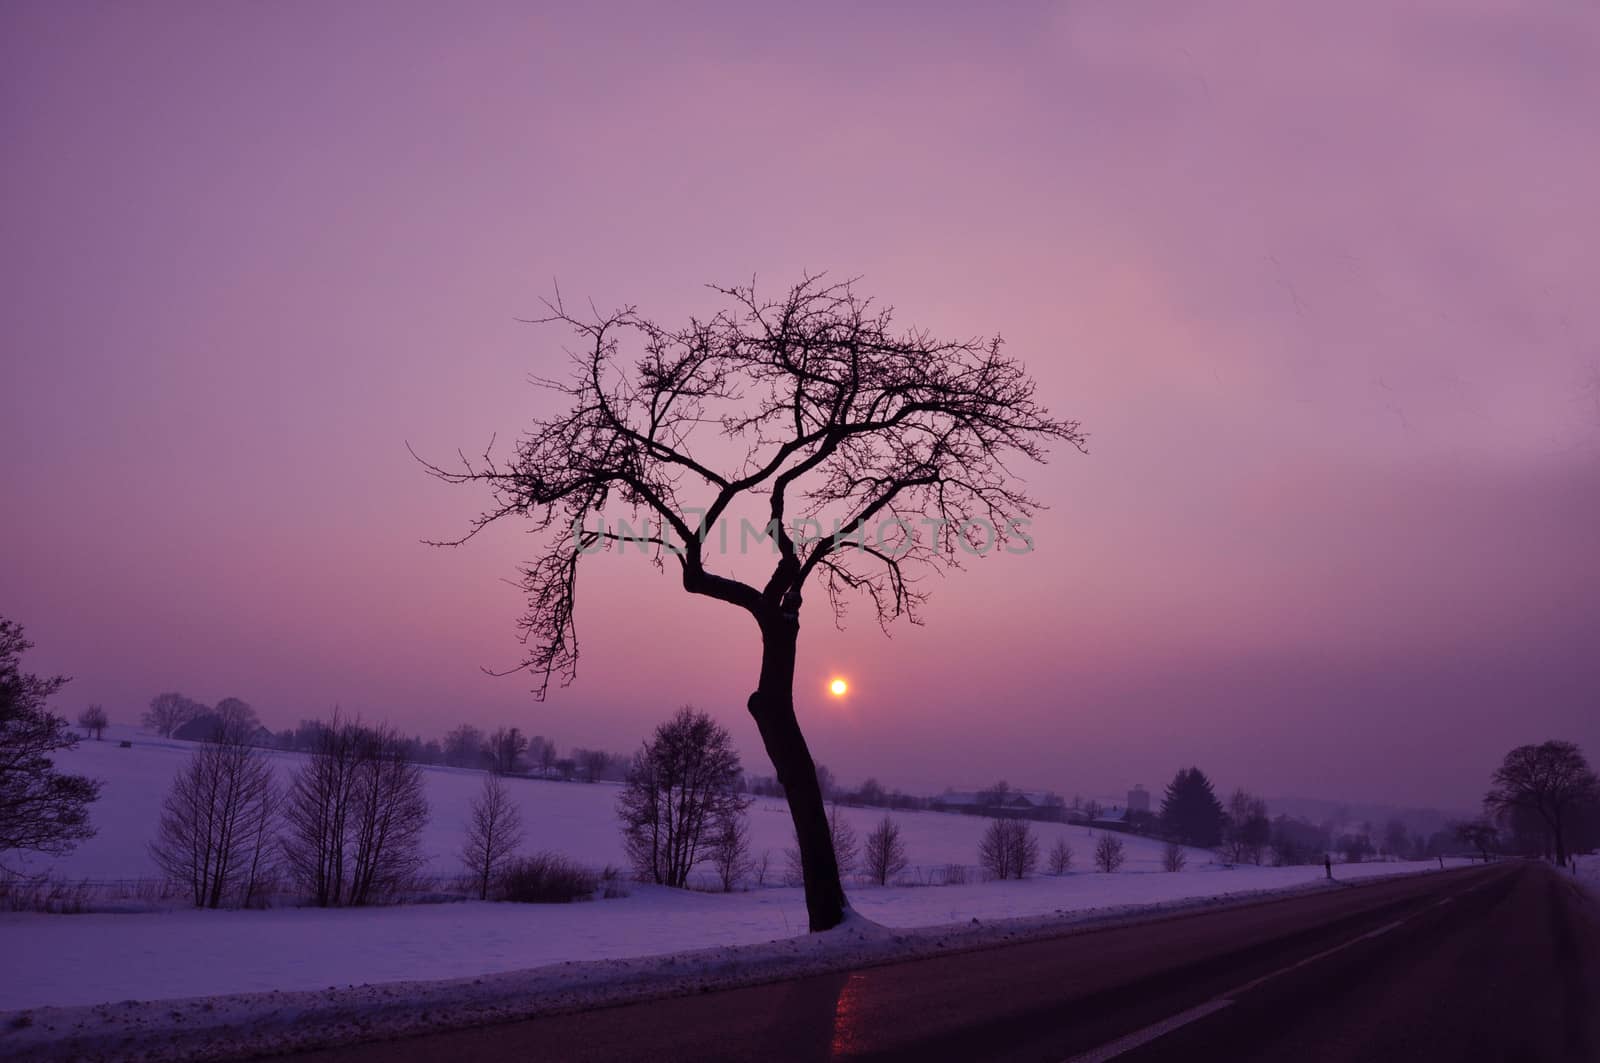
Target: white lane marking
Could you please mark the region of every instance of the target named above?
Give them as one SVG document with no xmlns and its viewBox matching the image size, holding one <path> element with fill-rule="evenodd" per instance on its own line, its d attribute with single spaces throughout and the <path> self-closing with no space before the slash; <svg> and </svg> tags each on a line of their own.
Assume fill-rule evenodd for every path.
<svg viewBox="0 0 1600 1063">
<path fill-rule="evenodd" d="M 1235 988 L 1223 996 L 1231 998 L 1249 991 L 1274 978 L 1301 968 L 1342 951 L 1362 942 L 1380 936 L 1393 930 L 1402 925 L 1406 920 L 1400 919 L 1349 940 L 1262 976 Z"/>
<path fill-rule="evenodd" d="M 1176 1029 L 1194 1022 L 1232 1005 L 1235 998 L 1274 978 L 1301 968 L 1352 947 L 1364 941 L 1376 938 L 1392 931 L 1408 921 L 1407 917 L 1392 922 L 1238 986 L 1206 1003 L 1184 1011 L 1071 1059 L 1067 1063 L 1104 1063 L 1158 1038 Z"/>
<path fill-rule="evenodd" d="M 1363 942 L 1393 931 L 1408 921 L 1409 915 L 1241 985 L 1204 1004 L 1194 1007 L 1073 1058 L 1067 1063 L 1103 1063 L 1152 1041 L 1173 1030 L 1189 1024 L 1232 1005 L 1236 997 L 1276 977 L 1303 967 Z M 1439 901 L 1435 906 L 1442 906 L 1487 884 L 1479 882 Z"/>
<path fill-rule="evenodd" d="M 1210 1015 L 1231 1005 L 1233 1001 L 1219 998 L 1189 1009 L 1073 1058 L 1069 1063 L 1103 1063 L 1142 1046 L 1176 1029 Z"/>
</svg>

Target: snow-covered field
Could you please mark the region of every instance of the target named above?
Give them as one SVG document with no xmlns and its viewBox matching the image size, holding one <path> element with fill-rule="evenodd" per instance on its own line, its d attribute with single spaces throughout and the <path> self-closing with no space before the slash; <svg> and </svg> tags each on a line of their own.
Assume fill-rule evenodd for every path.
<svg viewBox="0 0 1600 1063">
<path fill-rule="evenodd" d="M 104 881 L 157 876 L 158 872 L 148 850 L 169 784 L 195 748 L 192 743 L 164 739 L 114 725 L 102 741 L 85 740 L 58 758 L 62 769 L 104 780 L 102 796 L 91 809 L 98 834 L 61 859 L 30 861 L 29 869 L 50 869 L 64 877 Z M 596 869 L 626 864 L 614 810 L 618 787 L 609 783 L 590 784 L 511 777 L 504 782 L 520 807 L 527 850 L 550 849 Z M 470 801 L 482 788 L 483 772 L 430 765 L 424 771 L 432 816 L 423 841 L 431 872 L 447 874 L 461 870 L 458 853 Z M 949 864 L 976 865 L 979 838 L 989 819 L 948 813 L 896 812 L 914 871 L 940 869 Z M 780 800 L 757 799 L 750 812 L 753 856 L 770 855 L 771 880 L 782 882 L 785 851 L 794 844 L 787 808 Z M 1086 828 L 1038 823 L 1042 851 L 1047 853 L 1059 834 L 1066 837 L 1080 869 L 1090 864 L 1094 839 Z M 1161 844 L 1149 840 L 1127 837 L 1127 872 L 1160 869 Z M 840 809 L 862 838 L 883 814 L 882 809 Z M 284 782 L 305 759 L 302 753 L 271 753 Z M 1191 852 L 1191 864 L 1210 862 L 1210 853 Z M 121 739 L 135 742 L 132 749 L 119 748 Z"/>
<path fill-rule="evenodd" d="M 782 886 L 718 895 L 635 885 L 629 897 L 578 904 L 544 906 L 468 902 L 338 910 L 284 907 L 263 911 L 163 911 L 66 915 L 0 914 L 0 940 L 14 961 L 0 966 L 0 1011 L 48 1005 L 67 1005 L 476 976 L 574 961 L 653 956 L 697 948 L 754 944 L 804 933 L 805 911 L 800 890 Z M 1160 843 L 1125 836 L 1129 862 L 1115 875 L 1088 870 L 1095 838 L 1086 828 L 1036 824 L 1045 851 L 1063 836 L 1075 851 L 1075 870 L 1065 876 L 951 886 L 850 886 L 850 900 L 861 916 L 889 928 L 910 928 L 1093 911 L 1315 885 L 1323 877 L 1322 867 L 1221 869 L 1205 851 L 1191 851 L 1189 868 L 1176 874 L 1160 871 Z M 155 873 L 147 851 L 166 787 L 193 747 L 113 729 L 105 742 L 84 742 L 62 757 L 62 766 L 106 780 L 105 791 L 93 811 L 100 834 L 65 858 L 31 865 L 67 876 L 105 880 L 147 877 Z M 506 782 L 520 803 L 529 849 L 553 849 L 594 867 L 623 862 L 614 816 L 615 786 L 512 779 Z M 897 814 L 913 864 L 922 869 L 974 863 L 983 818 L 926 812 Z M 433 871 L 452 872 L 467 804 L 483 778 L 475 772 L 433 767 L 425 773 L 434 816 L 425 842 Z M 768 852 L 779 876 L 791 833 L 782 803 L 761 801 L 751 808 L 755 853 Z M 1336 866 L 1340 879 L 1438 868 L 1437 863 Z M 844 809 L 861 835 L 884 813 L 873 809 Z M 301 758 L 284 753 L 275 757 L 287 773 Z M 136 743 L 132 750 L 117 747 L 125 736 Z"/>
</svg>

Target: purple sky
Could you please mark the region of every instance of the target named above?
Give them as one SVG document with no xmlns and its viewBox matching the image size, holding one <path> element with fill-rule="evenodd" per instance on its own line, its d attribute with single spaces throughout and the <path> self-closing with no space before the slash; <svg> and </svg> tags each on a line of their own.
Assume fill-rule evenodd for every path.
<svg viewBox="0 0 1600 1063">
<path fill-rule="evenodd" d="M 0 332 L 5 362 L 0 429 L 8 459 L 0 610 L 29 626 L 36 667 L 75 674 L 62 707 L 97 699 L 125 721 L 157 690 L 247 698 L 276 726 L 340 705 L 423 732 L 509 721 L 568 743 L 629 748 L 678 702 L 699 703 L 733 726 L 754 770 L 768 770 L 742 708 L 756 669 L 753 625 L 724 605 L 691 598 L 640 560 L 595 559 L 579 618 L 586 654 L 578 682 L 538 706 L 523 681 L 478 673 L 514 662 L 518 592 L 502 582 L 532 547 L 510 527 L 455 552 L 418 544 L 460 531 L 480 500 L 425 479 L 404 448 L 438 456 L 513 434 L 547 402 L 524 377 L 560 368 L 562 334 L 519 323 L 551 289 L 675 322 L 707 302 L 700 284 L 760 278 L 775 288 L 807 268 L 855 275 L 907 320 L 960 336 L 999 331 L 1033 369 L 1054 412 L 1083 420 L 1093 449 L 1027 472 L 1044 502 L 1033 556 L 985 560 L 935 587 L 927 626 L 883 638 L 861 610 L 841 633 L 814 607 L 803 635 L 798 698 L 816 753 L 840 775 L 919 787 L 992 781 L 1091 794 L 1162 784 L 1181 763 L 1260 791 L 1470 807 L 1507 746 L 1563 736 L 1600 755 L 1600 309 L 1600 145 L 1600 17 L 1588 2 L 1104 3 L 1008 8 L 695 6 L 538 14 L 528 5 L 7 3 L 0 11 Z M 855 684 L 843 706 L 821 692 L 835 670 Z"/>
</svg>

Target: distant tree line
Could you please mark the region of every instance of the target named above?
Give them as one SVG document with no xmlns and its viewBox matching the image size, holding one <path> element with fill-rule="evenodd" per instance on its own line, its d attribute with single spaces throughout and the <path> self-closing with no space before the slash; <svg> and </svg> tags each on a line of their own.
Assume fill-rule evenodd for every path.
<svg viewBox="0 0 1600 1063">
<path fill-rule="evenodd" d="M 439 740 L 395 733 L 391 737 L 414 763 L 485 770 L 504 775 L 529 775 L 566 781 L 622 781 L 627 774 L 628 756 L 586 747 L 571 747 L 564 756 L 554 742 L 539 735 L 526 735 L 518 727 L 501 727 L 489 732 L 463 722 Z M 204 742 L 227 730 L 231 739 L 284 751 L 309 752 L 324 744 L 327 722 L 314 719 L 302 720 L 297 726 L 274 732 L 262 726 L 253 707 L 239 698 L 225 698 L 212 707 L 174 691 L 155 696 L 140 719 L 146 728 L 162 736 Z M 79 726 L 98 736 L 107 724 L 103 709 L 92 706 L 79 716 Z"/>
</svg>

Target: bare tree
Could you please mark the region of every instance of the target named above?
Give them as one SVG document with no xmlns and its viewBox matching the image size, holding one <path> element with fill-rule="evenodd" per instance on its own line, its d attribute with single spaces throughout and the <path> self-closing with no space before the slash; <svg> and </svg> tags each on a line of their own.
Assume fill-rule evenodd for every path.
<svg viewBox="0 0 1600 1063">
<path fill-rule="evenodd" d="M 1001 779 L 991 786 L 977 793 L 977 803 L 987 807 L 1003 807 L 1009 799 L 1011 791 L 1009 783 Z"/>
<path fill-rule="evenodd" d="M 357 776 L 350 903 L 360 906 L 382 898 L 407 885 L 424 862 L 419 842 L 430 816 L 421 771 L 405 738 L 387 726 L 365 729 Z"/>
<path fill-rule="evenodd" d="M 847 877 L 855 872 L 859 857 L 859 848 L 857 834 L 847 817 L 843 816 L 837 803 L 833 803 L 829 809 L 828 823 L 835 864 L 841 876 Z M 802 860 L 804 851 L 801 847 Z"/>
<path fill-rule="evenodd" d="M 1346 863 L 1361 863 L 1374 850 L 1369 835 L 1362 833 L 1340 835 L 1337 841 L 1337 848 L 1342 854 Z"/>
<path fill-rule="evenodd" d="M 420 836 L 427 822 L 428 810 L 419 767 L 412 761 L 408 745 L 388 727 L 368 728 L 335 717 L 322 731 L 307 763 L 297 773 L 286 803 L 285 818 L 289 829 L 283 852 L 296 880 L 318 906 L 361 905 L 377 900 L 404 886 L 421 863 Z"/>
<path fill-rule="evenodd" d="M 1096 845 L 1094 859 L 1099 870 L 1106 873 L 1113 873 L 1121 867 L 1125 860 L 1125 849 L 1122 840 L 1111 832 L 1102 832 Z"/>
<path fill-rule="evenodd" d="M 443 752 L 446 763 L 452 766 L 466 768 L 480 767 L 484 763 L 486 746 L 484 736 L 479 729 L 467 724 L 460 724 L 446 735 L 443 746 Z"/>
<path fill-rule="evenodd" d="M 715 826 L 711 842 L 711 860 L 723 892 L 731 892 L 741 880 L 756 869 L 751 854 L 749 831 L 745 808 L 728 809 Z"/>
<path fill-rule="evenodd" d="M 1176 842 L 1169 841 L 1163 846 L 1162 863 L 1164 871 L 1176 873 L 1183 870 L 1187 863 L 1187 854 L 1183 846 Z"/>
<path fill-rule="evenodd" d="M 1227 817 L 1224 827 L 1221 853 L 1225 862 L 1231 865 L 1250 863 L 1260 864 L 1271 834 L 1271 826 L 1264 800 L 1240 788 L 1234 791 L 1229 800 Z"/>
<path fill-rule="evenodd" d="M 498 873 L 521 845 L 523 838 L 520 814 L 500 778 L 492 774 L 485 776 L 481 791 L 470 803 L 466 836 L 461 855 L 477 889 L 480 900 L 486 900 L 492 883 Z"/>
<path fill-rule="evenodd" d="M 529 748 L 529 740 L 515 727 L 508 728 L 502 727 L 495 730 L 488 739 L 486 748 L 492 772 L 503 775 L 514 774 L 517 770 L 522 758 Z"/>
<path fill-rule="evenodd" d="M 556 743 L 537 735 L 532 741 L 530 749 L 530 755 L 539 766 L 543 774 L 547 776 L 558 759 L 558 752 Z"/>
<path fill-rule="evenodd" d="M 885 815 L 867 836 L 863 850 L 864 871 L 870 880 L 881 886 L 887 885 L 893 878 L 905 870 L 908 862 L 900 828 L 892 817 Z"/>
<path fill-rule="evenodd" d="M 101 782 L 60 772 L 53 766 L 56 752 L 74 747 L 78 740 L 69 730 L 66 720 L 50 712 L 46 703 L 70 680 L 64 676 L 43 677 L 21 671 L 20 658 L 33 644 L 25 639 L 22 625 L 0 617 L 0 856 L 14 849 L 59 856 L 95 833 L 88 816 L 88 806 L 99 796 Z"/>
<path fill-rule="evenodd" d="M 1493 776 L 1493 786 L 1484 799 L 1485 809 L 1500 816 L 1520 809 L 1533 811 L 1543 823 L 1554 845 L 1556 863 L 1566 866 L 1568 833 L 1575 811 L 1600 791 L 1600 783 L 1576 744 L 1564 741 L 1548 741 L 1539 745 L 1524 745 L 1511 750 Z"/>
<path fill-rule="evenodd" d="M 98 740 L 102 739 L 104 729 L 110 724 L 103 706 L 96 704 L 91 704 L 81 711 L 78 717 L 78 726 L 84 729 L 86 737 L 92 734 Z"/>
<path fill-rule="evenodd" d="M 176 692 L 155 695 L 142 717 L 142 724 L 164 737 L 171 737 L 180 726 L 208 711 L 205 705 L 190 699 Z"/>
<path fill-rule="evenodd" d="M 749 799 L 736 791 L 740 763 L 728 731 L 705 714 L 685 705 L 668 721 L 658 726 L 652 737 L 636 754 L 617 804 L 627 854 L 641 880 L 682 888 L 697 865 L 711 856 L 711 845 L 718 827 L 747 808 Z"/>
<path fill-rule="evenodd" d="M 980 840 L 978 859 L 979 866 L 992 878 L 1002 880 L 1009 877 L 1012 864 L 1011 856 L 1013 841 L 1010 828 L 1014 820 L 995 820 L 986 829 Z"/>
<path fill-rule="evenodd" d="M 991 823 L 980 840 L 979 863 L 991 877 L 998 879 L 1023 879 L 1034 871 L 1038 863 L 1039 847 L 1029 822 L 1021 819 L 997 819 Z"/>
<path fill-rule="evenodd" d="M 611 761 L 611 755 L 605 751 L 592 749 L 580 749 L 574 751 L 574 759 L 582 766 L 585 780 L 591 783 L 598 781 L 610 765 Z"/>
<path fill-rule="evenodd" d="M 195 907 L 217 908 L 227 904 L 250 905 L 272 869 L 279 812 L 279 793 L 268 756 L 252 746 L 253 731 L 242 725 L 221 728 L 213 740 L 202 743 L 176 778 L 164 801 L 156 839 L 149 848 L 153 859 L 171 881 L 186 888 Z"/>
<path fill-rule="evenodd" d="M 1048 867 L 1051 874 L 1058 876 L 1066 874 L 1071 870 L 1073 859 L 1073 851 L 1064 838 L 1058 838 L 1051 850 L 1048 859 Z"/>
<path fill-rule="evenodd" d="M 1409 833 L 1403 821 L 1396 819 L 1391 819 L 1386 822 L 1384 833 L 1384 850 L 1390 856 L 1396 858 L 1402 858 L 1409 846 Z"/>
<path fill-rule="evenodd" d="M 855 830 L 848 820 L 840 816 L 838 803 L 832 803 L 829 808 L 828 823 L 835 864 L 841 876 L 846 878 L 854 872 L 858 855 L 858 842 Z M 785 850 L 787 871 L 786 880 L 790 885 L 803 885 L 805 880 L 804 862 L 797 838 L 796 844 Z"/>
<path fill-rule="evenodd" d="M 843 284 L 807 276 L 776 301 L 761 300 L 752 286 L 717 288 L 730 309 L 675 330 L 656 325 L 630 308 L 589 319 L 570 314 L 557 295 L 545 320 L 571 328 L 582 346 L 570 381 L 540 381 L 570 400 L 570 410 L 536 422 L 505 462 L 490 453 L 452 469 L 426 465 L 442 481 L 487 487 L 493 501 L 458 543 L 504 517 L 527 518 L 545 538 L 545 550 L 521 572 L 530 607 L 521 622 L 540 698 L 553 677 L 570 683 L 580 655 L 574 627 L 578 561 L 591 551 L 639 541 L 663 567 L 672 556 L 687 592 L 720 600 L 749 614 L 762 636 L 759 678 L 747 705 L 784 789 L 802 854 L 810 929 L 827 930 L 843 918 L 845 899 L 812 757 L 795 715 L 793 685 L 803 590 L 815 574 L 838 618 L 849 594 L 865 595 L 882 625 L 904 616 L 916 623 L 925 594 L 916 583 L 918 569 L 938 571 L 1002 546 L 1019 554 L 1032 548 L 1024 526 L 1036 507 L 1008 471 L 1012 456 L 1042 461 L 1052 440 L 1083 448 L 1078 423 L 1054 419 L 1035 399 L 1035 383 L 997 339 L 949 341 L 893 325 L 890 314 Z M 769 518 L 758 534 L 772 541 L 775 560 L 770 575 L 754 583 L 716 572 L 706 563 L 731 512 L 751 498 Z M 605 506 L 614 499 L 633 511 L 626 529 L 604 525 Z M 710 458 L 730 445 L 741 463 L 720 472 Z"/>
<path fill-rule="evenodd" d="M 242 735 L 251 740 L 261 726 L 256 712 L 250 704 L 236 697 L 227 697 L 218 702 L 211 712 L 220 718 L 223 727 L 230 730 L 234 736 Z"/>
<path fill-rule="evenodd" d="M 1489 851 L 1497 842 L 1498 832 L 1494 825 L 1486 820 L 1479 820 L 1454 824 L 1452 830 L 1454 837 L 1478 850 L 1485 863 L 1489 861 Z"/>
</svg>

